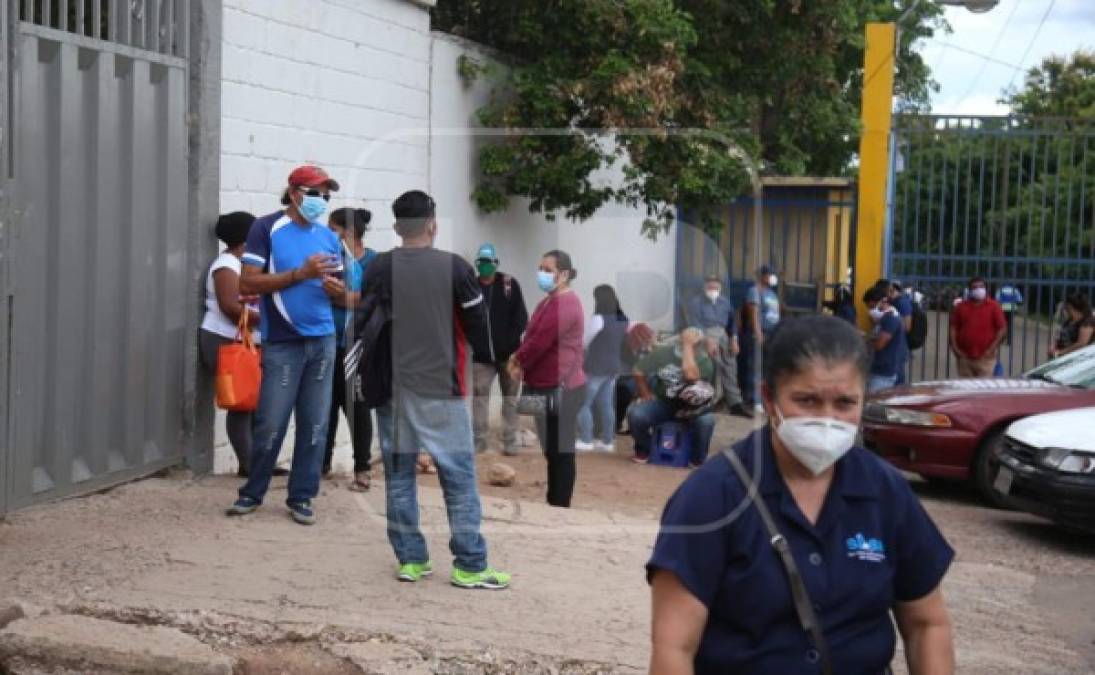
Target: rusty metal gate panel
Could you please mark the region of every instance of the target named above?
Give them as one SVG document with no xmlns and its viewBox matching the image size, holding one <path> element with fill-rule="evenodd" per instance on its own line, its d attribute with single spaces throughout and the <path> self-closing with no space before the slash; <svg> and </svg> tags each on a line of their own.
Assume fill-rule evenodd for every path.
<svg viewBox="0 0 1095 675">
<path fill-rule="evenodd" d="M 10 294 L 10 428 L 8 432 L 8 509 L 94 489 L 178 463 L 183 455 L 186 351 L 189 345 L 190 287 L 187 95 L 189 0 L 20 0 L 18 20 L 12 27 L 14 54 L 13 72 L 14 186 L 10 197 L 16 213 L 8 241 Z"/>
</svg>

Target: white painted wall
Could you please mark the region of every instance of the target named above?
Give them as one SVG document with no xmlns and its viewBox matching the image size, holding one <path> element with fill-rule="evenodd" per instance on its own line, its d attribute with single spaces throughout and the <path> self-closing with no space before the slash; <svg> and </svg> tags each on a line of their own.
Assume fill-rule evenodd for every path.
<svg viewBox="0 0 1095 675">
<path fill-rule="evenodd" d="M 373 211 L 373 232 L 366 237 L 370 246 L 384 251 L 396 244 L 390 208 L 393 199 L 408 189 L 427 189 L 437 200 L 441 230 L 438 245 L 471 259 L 481 242 L 491 241 L 499 248 L 503 269 L 517 276 L 531 305 L 543 296 L 535 287 L 535 271 L 541 254 L 556 247 L 570 252 L 580 273 L 576 286 L 588 311 L 592 310 L 592 288 L 599 283 L 614 284 L 630 317 L 664 328 L 671 327 L 675 253 L 675 234 L 671 233 L 655 244 L 640 235 L 643 212 L 619 207 L 605 208 L 587 223 L 549 222 L 518 199 L 507 213 L 485 216 L 469 201 L 477 172 L 477 145 L 483 141 L 474 112 L 489 99 L 489 85 L 484 80 L 466 89 L 457 71 L 457 57 L 466 51 L 484 59 L 485 53 L 476 46 L 429 30 L 428 0 L 225 0 L 223 45 L 221 211 L 247 210 L 259 216 L 276 210 L 290 170 L 303 163 L 318 163 L 342 184 L 331 206 L 365 206 Z M 234 459 L 226 447 L 222 421 L 217 422 L 216 471 L 234 470 Z M 343 423 L 335 466 L 347 468 L 347 435 Z"/>
<path fill-rule="evenodd" d="M 427 165 L 430 45 L 428 2 L 417 0 L 225 0 L 223 37 L 221 211 L 246 210 L 259 216 L 276 210 L 290 170 L 303 163 L 322 165 L 342 185 L 331 206 L 364 206 L 373 210 L 375 231 L 368 243 L 384 251 L 395 243 L 390 206 L 393 199 L 408 189 L 425 189 L 428 182 Z M 215 472 L 235 471 L 235 463 L 224 434 L 223 415 L 217 415 Z M 344 423 L 340 425 L 336 467 L 349 469 L 348 433 Z M 281 457 L 287 462 L 292 450 L 291 431 Z"/>
<path fill-rule="evenodd" d="M 535 299 L 534 274 L 540 254 L 556 247 L 570 252 L 580 273 L 576 286 L 588 306 L 593 286 L 607 282 L 617 287 L 626 310 L 637 319 L 667 328 L 671 322 L 675 240 L 672 233 L 655 243 L 641 237 L 642 211 L 608 206 L 587 223 L 553 222 L 529 212 L 521 199 L 507 213 L 485 216 L 470 201 L 477 171 L 477 145 L 484 140 L 474 113 L 488 99 L 489 85 L 484 79 L 467 89 L 457 72 L 457 57 L 466 52 L 483 59 L 486 53 L 475 45 L 429 31 L 428 3 L 392 0 L 225 0 L 222 102 L 222 211 L 244 209 L 259 215 L 275 210 L 290 169 L 306 161 L 321 165 L 343 185 L 332 205 L 366 206 L 374 212 L 374 231 L 368 243 L 382 250 L 397 243 L 391 228 L 390 201 L 407 189 L 428 189 L 437 201 L 442 222 L 441 245 L 471 258 L 480 243 L 492 240 L 500 250 L 504 268 L 515 274 Z"/>
<path fill-rule="evenodd" d="M 470 198 L 477 179 L 477 147 L 490 138 L 477 122 L 475 112 L 489 99 L 490 84 L 482 77 L 468 88 L 457 73 L 457 59 L 465 52 L 478 60 L 489 59 L 488 53 L 474 44 L 435 32 L 432 45 L 431 108 L 430 189 L 438 205 L 441 232 L 438 243 L 470 259 L 483 241 L 490 241 L 497 246 L 503 270 L 517 276 L 532 303 L 542 297 L 535 284 L 535 273 L 541 254 L 556 247 L 570 253 L 579 274 L 575 285 L 588 312 L 592 310 L 592 288 L 604 282 L 616 287 L 623 307 L 632 319 L 649 322 L 657 328 L 671 329 L 675 263 L 675 232 L 671 232 L 654 243 L 640 235 L 644 211 L 617 206 L 604 207 L 594 218 L 579 224 L 560 219 L 553 224 L 540 214 L 529 213 L 526 200 L 515 200 L 508 212 L 488 215 L 480 213 Z M 607 174 L 604 180 L 616 180 L 618 175 Z"/>
<path fill-rule="evenodd" d="M 419 3 L 406 0 L 225 0 L 223 42 L 221 212 L 242 209 L 259 215 L 275 211 L 289 172 L 300 163 L 317 163 L 342 183 L 332 206 L 368 206 L 380 230 L 391 226 L 390 202 L 406 189 L 424 188 L 427 182 L 427 155 L 430 39 L 428 11 Z M 392 241 L 381 231 L 376 246 L 387 247 Z"/>
</svg>

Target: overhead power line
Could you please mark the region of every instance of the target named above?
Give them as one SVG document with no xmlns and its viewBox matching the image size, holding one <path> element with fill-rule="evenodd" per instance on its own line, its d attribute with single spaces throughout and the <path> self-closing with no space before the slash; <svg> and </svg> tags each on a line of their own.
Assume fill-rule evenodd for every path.
<svg viewBox="0 0 1095 675">
<path fill-rule="evenodd" d="M 1014 84 L 1016 78 L 1024 66 L 1031 50 L 1055 5 L 1057 0 L 1050 0 L 1049 4 L 1030 40 L 1017 66 L 1015 66 L 1014 72 L 1007 89 L 1010 90 Z"/>
<path fill-rule="evenodd" d="M 959 100 L 959 105 L 971 96 L 984 74 L 988 64 L 995 55 L 997 49 L 1001 43 L 1005 34 L 1019 7 L 1020 0 L 1015 0 L 1012 8 L 1006 19 L 1004 24 L 998 32 L 988 53 L 988 57 L 983 59 L 977 72 L 963 96 Z"/>
</svg>

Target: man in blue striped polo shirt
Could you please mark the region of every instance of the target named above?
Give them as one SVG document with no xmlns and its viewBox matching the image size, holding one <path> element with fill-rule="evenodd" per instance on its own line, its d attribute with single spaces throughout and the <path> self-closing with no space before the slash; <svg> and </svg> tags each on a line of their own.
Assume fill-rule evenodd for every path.
<svg viewBox="0 0 1095 675">
<path fill-rule="evenodd" d="M 316 521 L 312 501 L 318 493 L 330 404 L 335 354 L 335 327 L 330 299 L 323 290 L 323 278 L 337 273 L 341 257 L 338 239 L 322 221 L 332 191 L 338 191 L 338 183 L 317 166 L 301 166 L 291 173 L 282 200 L 285 209 L 256 220 L 250 231 L 242 258 L 241 293 L 262 296 L 263 379 L 254 424 L 250 475 L 228 515 L 245 515 L 259 508 L 267 491 L 292 412 L 296 410 L 296 437 L 286 503 L 295 522 L 310 525 Z"/>
</svg>

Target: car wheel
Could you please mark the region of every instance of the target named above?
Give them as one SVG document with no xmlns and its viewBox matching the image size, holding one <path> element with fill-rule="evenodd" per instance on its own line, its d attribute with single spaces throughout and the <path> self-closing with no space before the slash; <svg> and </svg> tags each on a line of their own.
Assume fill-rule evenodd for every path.
<svg viewBox="0 0 1095 675">
<path fill-rule="evenodd" d="M 989 433 L 980 446 L 974 461 L 971 474 L 974 486 L 984 501 L 995 508 L 1009 509 L 1003 496 L 994 489 L 993 485 L 996 475 L 990 460 L 997 447 L 1003 442 L 1004 430 L 999 428 Z"/>
</svg>

